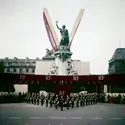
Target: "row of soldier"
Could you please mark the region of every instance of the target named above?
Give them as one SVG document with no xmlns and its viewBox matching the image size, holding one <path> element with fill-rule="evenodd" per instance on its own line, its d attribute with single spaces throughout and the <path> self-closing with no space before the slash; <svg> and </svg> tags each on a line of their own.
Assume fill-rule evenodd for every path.
<svg viewBox="0 0 125 125">
<path fill-rule="evenodd" d="M 80 102 L 84 105 L 82 102 L 83 100 L 85 104 L 87 102 L 87 103 L 91 102 L 92 99 L 96 97 L 96 100 L 99 102 L 105 103 L 104 102 L 110 103 L 121 104 L 125 104 L 125 95 L 118 94 L 118 95 L 96 94 L 74 94 L 76 95 L 70 94 L 72 95 L 66 98 L 65 96 L 65 98 L 60 96 L 61 97 L 57 96 L 56 95 L 56 99 L 54 95 L 55 94 L 49 93 L 45 98 L 45 95 L 43 94 L 29 93 L 31 94 L 21 93 L 0 93 L 0 103 L 17 103 L 26 102 L 30 97 L 30 103 L 34 103 L 37 102 L 42 104 L 40 105 L 52 103 L 52 107 L 54 104 L 54 103 L 58 102 L 59 104 L 60 100 L 60 97 L 63 98 L 63 102 L 65 103 L 67 102 L 69 103 L 70 101 L 70 105 L 74 102 L 71 100 L 74 100 L 75 104 L 80 104 Z M 90 101 L 87 101 L 88 99 Z"/>
<path fill-rule="evenodd" d="M 68 110 L 71 107 L 72 108 L 81 106 L 82 107 L 86 105 L 96 104 L 97 102 L 97 95 L 95 94 L 71 94 L 69 97 L 67 94 L 67 96 L 63 94 L 57 95 L 53 95 L 55 94 L 50 93 L 46 96 L 42 93 L 41 95 L 37 94 L 35 94 L 31 93 L 33 94 L 28 94 L 26 97 L 27 103 L 36 104 L 34 105 L 39 105 L 43 106 L 44 103 L 46 106 L 46 107 L 50 106 L 50 108 L 55 107 L 57 109 L 59 107 L 61 107 L 61 110 L 63 110 L 63 107 L 67 107 Z"/>
</svg>

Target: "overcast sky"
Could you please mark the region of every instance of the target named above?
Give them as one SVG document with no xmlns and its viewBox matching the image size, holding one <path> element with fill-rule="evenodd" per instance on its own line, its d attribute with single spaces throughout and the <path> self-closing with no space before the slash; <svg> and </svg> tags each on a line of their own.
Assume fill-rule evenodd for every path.
<svg viewBox="0 0 125 125">
<path fill-rule="evenodd" d="M 45 29 L 42 14 L 43 9 L 45 6 L 48 10 L 55 28 L 55 23 L 57 19 L 61 27 L 64 23 L 70 32 L 72 28 L 78 13 L 81 8 L 85 9 L 85 12 L 72 44 L 71 50 L 73 53 L 72 59 L 79 59 L 83 61 L 90 61 L 91 69 L 91 73 L 97 74 L 100 73 L 108 73 L 108 61 L 113 54 L 116 48 L 120 47 L 125 48 L 125 0 L 0 0 L 0 58 L 4 58 L 7 57 L 11 58 L 15 57 L 22 58 L 28 57 L 31 58 L 35 58 L 37 57 L 42 58 L 45 54 L 47 48 L 52 49 Z M 56 32 L 58 32 L 58 36 L 60 35 L 58 30 L 56 28 Z M 121 39 L 121 45 L 120 41 Z"/>
</svg>

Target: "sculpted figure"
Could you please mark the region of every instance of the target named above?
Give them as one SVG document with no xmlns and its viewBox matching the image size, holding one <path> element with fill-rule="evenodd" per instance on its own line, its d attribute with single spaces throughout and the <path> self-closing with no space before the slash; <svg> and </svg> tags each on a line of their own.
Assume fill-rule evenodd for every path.
<svg viewBox="0 0 125 125">
<path fill-rule="evenodd" d="M 65 25 L 62 26 L 62 28 L 59 28 L 58 23 L 58 21 L 56 21 L 56 25 L 59 30 L 60 30 L 61 36 L 60 46 L 63 45 L 64 46 L 68 46 L 69 42 L 69 35 L 68 30 L 67 30 Z"/>
</svg>

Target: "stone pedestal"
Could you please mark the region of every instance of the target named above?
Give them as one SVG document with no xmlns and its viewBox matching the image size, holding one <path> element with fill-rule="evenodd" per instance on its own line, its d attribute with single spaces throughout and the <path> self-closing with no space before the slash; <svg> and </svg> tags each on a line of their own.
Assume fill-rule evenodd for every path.
<svg viewBox="0 0 125 125">
<path fill-rule="evenodd" d="M 55 62 L 57 69 L 57 74 L 60 75 L 68 75 L 67 68 L 67 61 L 70 57 L 71 59 L 72 52 L 70 52 L 70 49 L 66 46 L 59 46 L 54 54 L 56 58 L 55 61 Z"/>
</svg>

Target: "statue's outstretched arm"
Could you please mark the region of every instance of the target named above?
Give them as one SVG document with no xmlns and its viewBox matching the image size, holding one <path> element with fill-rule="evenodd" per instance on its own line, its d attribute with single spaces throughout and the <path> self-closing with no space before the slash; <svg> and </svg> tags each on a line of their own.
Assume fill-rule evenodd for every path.
<svg viewBox="0 0 125 125">
<path fill-rule="evenodd" d="M 61 27 L 60 29 L 57 23 L 56 24 L 57 27 L 60 31 L 61 29 Z"/>
</svg>

